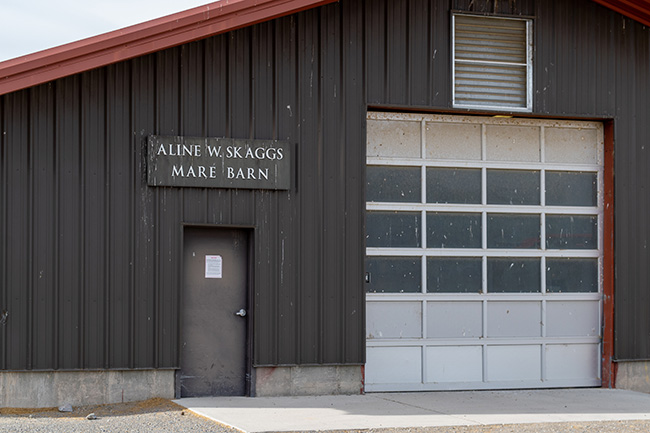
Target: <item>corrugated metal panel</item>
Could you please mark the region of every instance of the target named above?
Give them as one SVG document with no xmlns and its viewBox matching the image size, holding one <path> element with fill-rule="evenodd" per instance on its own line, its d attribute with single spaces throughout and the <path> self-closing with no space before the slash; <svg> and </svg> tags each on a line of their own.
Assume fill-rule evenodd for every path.
<svg viewBox="0 0 650 433">
<path fill-rule="evenodd" d="M 354 251 L 359 247 L 365 252 L 365 197 L 366 123 L 364 117 L 367 111 L 364 97 L 366 79 L 363 75 L 364 69 L 364 19 L 362 2 L 351 2 L 342 4 L 343 19 L 342 43 L 343 65 L 343 77 L 355 77 L 351 79 L 344 79 L 342 99 L 344 110 L 341 117 L 345 125 L 345 135 L 339 136 L 342 143 L 345 179 L 344 186 L 346 205 L 344 247 L 345 251 Z M 356 336 L 365 337 L 365 318 L 364 255 L 348 254 L 345 263 L 343 282 L 351 287 L 361 284 L 361 292 L 349 289 L 341 290 L 344 304 L 343 316 L 344 324 L 339 335 L 343 344 L 342 355 L 346 363 L 355 363 L 359 360 L 366 360 L 365 342 L 358 344 Z M 361 233 L 362 242 L 358 240 L 357 233 Z M 351 184 L 356 189 L 348 189 Z"/>
<path fill-rule="evenodd" d="M 158 302 L 157 279 L 154 273 L 157 265 L 156 242 L 152 242 L 156 237 L 155 189 L 148 188 L 145 177 L 136 175 L 133 179 L 132 207 L 134 222 L 133 255 L 133 269 L 142 271 L 132 273 L 135 296 L 133 308 L 134 314 L 133 345 L 133 367 L 142 368 L 154 365 L 165 365 L 158 362 L 157 349 L 160 344 L 164 344 L 159 332 L 158 311 Z M 131 137 L 131 146 L 136 152 L 131 162 L 134 173 L 144 173 L 146 165 L 144 156 L 140 154 L 147 132 L 155 129 L 155 110 L 150 109 L 155 105 L 155 56 L 146 56 L 133 60 L 132 65 L 132 98 L 139 103 L 133 105 L 132 122 L 139 127 Z"/>
<path fill-rule="evenodd" d="M 451 107 L 450 11 L 492 12 L 497 2 L 405 0 L 398 2 L 349 0 L 0 97 L 2 130 L 0 156 L 0 310 L 8 309 L 9 321 L 0 327 L 0 369 L 177 367 L 178 347 L 181 223 L 255 225 L 254 362 L 259 365 L 339 363 L 361 363 L 364 359 L 363 233 L 366 100 L 372 105 L 449 111 Z M 616 164 L 616 357 L 633 359 L 650 358 L 650 318 L 645 307 L 650 304 L 647 242 L 650 232 L 648 213 L 650 114 L 647 104 L 650 78 L 649 30 L 587 0 L 572 2 L 498 2 L 499 13 L 535 15 L 535 113 L 550 116 L 615 116 Z M 144 177 L 145 137 L 153 133 L 287 139 L 296 144 L 293 189 L 287 192 L 149 188 Z M 579 19 L 569 19 L 580 9 Z"/>
<path fill-rule="evenodd" d="M 13 125 L 3 131 L 6 158 L 3 170 L 6 171 L 6 200 L 12 205 L 2 205 L 6 213 L 6 236 L 4 240 L 6 247 L 5 263 L 6 283 L 3 289 L 7 291 L 4 297 L 6 303 L 3 307 L 9 314 L 6 326 L 4 360 L 5 369 L 20 368 L 30 363 L 30 347 L 24 343 L 30 341 L 31 317 L 28 306 L 31 301 L 30 272 L 30 226 L 29 228 L 31 199 L 29 174 L 30 168 L 29 146 L 9 146 L 10 143 L 28 143 L 29 131 L 27 114 L 28 104 L 28 92 L 22 91 L 8 96 L 4 102 L 4 126 Z"/>
<path fill-rule="evenodd" d="M 31 367 L 35 369 L 47 368 L 54 356 L 55 348 L 54 340 L 55 318 L 51 310 L 56 300 L 56 293 L 50 283 L 55 275 L 57 266 L 54 248 L 57 237 L 55 229 L 57 220 L 55 216 L 58 210 L 55 191 L 56 185 L 53 181 L 55 168 L 53 163 L 57 149 L 51 144 L 55 129 L 54 116 L 54 85 L 36 87 L 30 91 L 30 106 L 40 105 L 41 116 L 32 109 L 29 121 L 31 125 L 32 167 L 33 172 L 32 189 L 32 199 L 34 215 L 46 215 L 51 217 L 46 223 L 39 223 L 33 226 L 32 269 L 28 272 L 32 276 L 33 297 L 33 333 L 32 342 L 34 350 Z"/>
<path fill-rule="evenodd" d="M 79 264 L 83 260 L 80 231 L 84 207 L 80 199 L 82 190 L 81 167 L 79 163 L 83 151 L 80 137 L 82 108 L 80 104 L 81 76 L 73 76 L 60 80 L 56 86 L 55 109 L 55 146 L 58 151 L 55 157 L 58 171 L 55 194 L 58 206 L 57 246 L 54 252 L 58 262 L 58 274 L 55 282 L 58 286 L 58 298 L 59 314 L 54 324 L 58 334 L 54 337 L 58 341 L 57 368 L 68 369 L 77 367 L 80 363 L 81 324 L 80 320 L 82 292 L 81 283 L 81 274 Z"/>
<path fill-rule="evenodd" d="M 82 210 L 81 223 L 81 249 L 82 263 L 81 286 L 83 290 L 83 296 L 81 300 L 82 342 L 81 365 L 87 368 L 101 368 L 105 365 L 103 344 L 88 344 L 95 341 L 102 343 L 105 339 L 105 280 L 107 273 L 105 266 L 107 258 L 105 228 L 107 206 L 104 199 L 105 185 L 107 184 L 106 171 L 103 161 L 106 155 L 106 141 L 103 137 L 103 132 L 106 125 L 106 102 L 104 89 L 106 85 L 106 75 L 104 69 L 82 76 L 81 107 L 96 106 L 94 110 L 85 110 L 81 112 L 81 123 L 88 126 L 82 129 L 81 143 L 93 143 L 93 145 L 85 145 L 80 153 L 82 191 L 80 199 Z M 43 286 L 43 294 L 47 294 L 48 288 L 45 280 Z M 43 143 L 43 152 L 49 147 L 46 138 Z M 47 368 L 47 356 L 42 359 L 43 368 Z M 48 317 L 47 310 L 43 309 L 44 317 Z M 52 178 L 55 173 L 48 173 L 47 177 Z"/>
<path fill-rule="evenodd" d="M 319 93 L 324 109 L 322 120 L 323 129 L 322 133 L 323 151 L 329 154 L 330 158 L 322 158 L 321 170 L 323 175 L 328 177 L 322 188 L 322 203 L 319 205 L 323 220 L 321 232 L 322 254 L 320 264 L 321 286 L 327 290 L 321 290 L 320 297 L 321 319 L 323 338 L 321 362 L 332 363 L 341 358 L 344 338 L 343 328 L 334 324 L 343 322 L 344 318 L 343 309 L 344 263 L 336 259 L 338 247 L 345 245 L 345 215 L 339 213 L 337 209 L 324 205 L 334 199 L 345 199 L 345 176 L 328 176 L 327 173 L 345 173 L 343 146 L 345 141 L 341 134 L 340 126 L 345 125 L 344 110 L 341 110 L 344 90 L 342 83 L 340 41 L 341 23 L 339 11 L 331 8 L 323 10 L 321 22 L 322 73 L 325 79 Z"/>
<path fill-rule="evenodd" d="M 7 236 L 8 229 L 7 220 L 7 205 L 8 201 L 7 194 L 8 182 L 7 163 L 8 157 L 7 153 L 8 147 L 6 133 L 6 108 L 7 98 L 0 98 L 0 202 L 0 302 L 3 304 L 0 307 L 0 369 L 7 369 L 7 343 L 8 339 L 6 323 L 7 317 L 6 307 L 8 303 L 9 292 L 8 287 L 9 281 L 7 273 L 7 251 L 8 247 Z"/>
<path fill-rule="evenodd" d="M 623 359 L 650 359 L 650 315 L 647 310 L 650 303 L 650 254 L 647 249 L 650 238 L 650 222 L 647 217 L 650 207 L 648 192 L 650 188 L 650 158 L 648 154 L 650 111 L 648 104 L 648 83 L 650 79 L 650 42 L 649 29 L 626 19 L 625 40 L 621 34 L 616 42 L 618 48 L 616 56 L 618 76 L 625 76 L 629 81 L 618 81 L 614 89 L 618 116 L 622 118 L 615 123 L 615 165 L 616 235 L 616 258 L 615 335 L 615 357 Z"/>
<path fill-rule="evenodd" d="M 298 228 L 300 237 L 305 243 L 315 246 L 304 250 L 298 260 L 304 271 L 299 274 L 299 279 L 297 283 L 300 288 L 298 295 L 300 309 L 305 312 L 311 311 L 312 316 L 300 314 L 299 319 L 298 340 L 300 344 L 299 360 L 304 364 L 318 363 L 322 357 L 321 345 L 317 344 L 319 337 L 318 332 L 322 322 L 322 312 L 320 307 L 321 279 L 320 259 L 322 255 L 320 248 L 322 241 L 322 210 L 319 206 L 322 201 L 322 185 L 318 180 L 322 175 L 321 158 L 314 158 L 299 148 L 297 154 L 299 178 L 296 197 L 299 216 Z M 309 19 L 297 21 L 297 41 L 298 45 L 296 79 L 303 91 L 299 91 L 297 103 L 301 108 L 302 119 L 299 130 L 300 141 L 311 143 L 314 148 L 312 155 L 323 155 L 319 111 L 322 80 L 311 80 L 311 74 L 301 74 L 297 71 L 320 71 L 322 62 L 320 49 L 312 50 L 319 45 L 320 29 L 316 24 L 319 18 L 316 11 L 308 11 Z M 277 357 L 279 348 L 266 351 Z M 317 104 L 309 102 L 315 99 Z"/>
<path fill-rule="evenodd" d="M 650 235 L 650 223 L 646 217 L 650 204 L 647 193 L 650 183 L 648 172 L 650 161 L 647 144 L 650 139 L 650 112 L 647 102 L 650 77 L 650 31 L 641 25 L 589 2 L 574 4 L 555 2 L 552 7 L 538 7 L 536 22 L 542 28 L 536 28 L 536 111 L 557 115 L 594 115 L 614 117 L 615 163 L 615 263 L 616 269 L 615 292 L 615 357 L 619 359 L 650 359 L 650 317 L 647 307 L 650 303 L 650 292 L 646 289 L 650 281 L 648 266 L 650 258 L 647 248 Z M 580 7 L 577 21 L 566 16 Z M 546 22 L 556 23 L 548 28 L 541 24 Z"/>
<path fill-rule="evenodd" d="M 409 45 L 391 46 L 390 51 L 424 52 L 427 56 L 426 69 L 419 60 L 409 56 L 408 75 L 419 77 L 431 91 L 425 103 L 411 99 L 404 104 L 400 95 L 406 92 L 405 83 L 390 81 L 386 75 L 388 58 L 387 27 L 393 24 L 386 11 L 386 1 L 366 3 L 366 41 L 367 99 L 370 106 L 410 109 L 414 106 L 425 109 L 446 111 L 453 107 L 448 93 L 451 86 L 448 46 L 450 15 L 452 11 L 462 12 L 510 14 L 534 17 L 534 99 L 533 114 L 564 117 L 598 117 L 615 118 L 615 183 L 616 217 L 615 356 L 620 359 L 650 359 L 650 317 L 645 306 L 650 305 L 650 292 L 644 289 L 650 285 L 648 244 L 650 233 L 650 223 L 646 217 L 650 203 L 645 191 L 650 187 L 648 150 L 650 114 L 647 102 L 650 78 L 650 62 L 648 58 L 650 35 L 647 28 L 587 0 L 572 2 L 542 2 L 536 1 L 497 2 L 493 0 L 453 0 L 449 2 L 429 2 L 432 27 L 431 39 L 420 38 L 409 41 Z M 419 2 L 411 0 L 406 8 L 416 8 Z M 416 75 L 424 69 L 432 73 Z"/>
<path fill-rule="evenodd" d="M 362 34 L 355 29 L 362 22 L 361 3 L 314 10 L 74 76 L 2 97 L 2 140 L 0 176 L 4 181 L 0 194 L 1 256 L 2 305 L 10 314 L 7 326 L 0 325 L 0 369 L 166 368 L 177 367 L 182 223 L 229 224 L 255 227 L 254 363 L 261 365 L 364 362 L 363 229 L 364 127 Z M 296 166 L 290 192 L 147 187 L 145 176 L 145 139 L 150 134 L 286 139 L 295 144 Z M 343 35 L 355 44 L 343 44 Z"/>
<path fill-rule="evenodd" d="M 489 14 L 518 15 L 526 15 L 530 16 L 534 15 L 535 11 L 536 0 L 511 0 L 507 1 L 497 0 L 450 0 L 452 10 Z"/>
<path fill-rule="evenodd" d="M 535 0 L 518 1 L 470 0 L 451 0 L 447 2 L 422 0 L 410 0 L 405 2 L 375 1 L 365 3 L 365 37 L 367 84 L 367 98 L 369 104 L 399 107 L 398 106 L 451 108 L 450 25 L 452 11 L 507 14 L 518 16 L 533 16 L 535 12 Z"/>
<path fill-rule="evenodd" d="M 155 354 L 154 365 L 158 367 L 175 366 L 179 362 L 177 350 L 178 344 L 178 336 L 180 293 L 179 289 L 181 276 L 178 266 L 181 252 L 181 229 L 183 208 L 182 203 L 183 189 L 157 188 L 154 192 L 155 198 L 154 222 L 156 242 L 155 246 L 156 260 L 153 273 L 155 280 L 156 317 Z M 181 135 L 179 124 L 181 120 L 180 105 L 181 92 L 180 85 L 180 49 L 162 51 L 155 55 L 155 83 L 153 104 L 155 128 L 163 135 Z M 197 113 L 184 113 L 189 117 Z"/>
</svg>

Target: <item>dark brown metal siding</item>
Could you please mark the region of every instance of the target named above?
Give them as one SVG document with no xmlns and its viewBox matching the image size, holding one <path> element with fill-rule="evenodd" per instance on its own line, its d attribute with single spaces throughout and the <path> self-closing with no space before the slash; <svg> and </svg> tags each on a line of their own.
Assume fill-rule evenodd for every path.
<svg viewBox="0 0 650 433">
<path fill-rule="evenodd" d="M 412 108 L 451 109 L 451 33 L 450 24 L 452 11 L 464 11 L 481 14 L 490 13 L 533 16 L 535 12 L 534 0 L 508 1 L 482 0 L 449 0 L 445 1 L 423 0 L 381 0 L 366 2 L 367 90 L 367 101 L 372 106 L 386 106 Z"/>
<path fill-rule="evenodd" d="M 315 10 L 102 68 L 1 97 L 2 144 L 0 156 L 0 283 L 0 309 L 10 312 L 6 326 L 0 325 L 0 369 L 161 368 L 177 366 L 182 223 L 255 226 L 254 362 L 258 365 L 307 364 L 359 364 L 364 362 L 363 215 L 365 117 L 363 65 L 362 7 L 347 3 Z M 284 139 L 294 144 L 292 186 L 289 192 L 186 188 L 151 188 L 146 185 L 144 142 L 149 134 Z"/>
<path fill-rule="evenodd" d="M 603 116 L 614 119 L 615 203 L 615 343 L 614 354 L 617 359 L 650 359 L 650 255 L 647 248 L 650 237 L 650 220 L 647 216 L 650 209 L 650 147 L 650 111 L 648 101 L 650 97 L 650 29 L 590 1 L 575 2 L 554 2 L 551 7 L 540 1 L 537 9 L 535 88 L 536 111 L 552 115 L 581 116 Z M 576 6 L 580 8 L 580 14 L 571 15 Z M 548 22 L 556 23 L 551 27 L 542 25 Z"/>
<path fill-rule="evenodd" d="M 534 18 L 534 115 L 576 118 L 593 117 L 614 119 L 615 143 L 615 357 L 619 359 L 650 359 L 650 254 L 647 249 L 650 238 L 650 107 L 650 29 L 632 20 L 587 0 L 571 1 L 538 1 L 451 0 L 447 2 L 410 0 L 366 2 L 367 102 L 375 108 L 451 110 L 450 45 L 450 14 L 451 10 L 530 16 Z"/>
<path fill-rule="evenodd" d="M 254 363 L 260 365 L 363 363 L 364 357 L 363 237 L 366 103 L 371 106 L 442 111 L 451 110 L 450 10 L 534 16 L 534 115 L 566 117 L 604 117 L 614 119 L 616 178 L 616 356 L 620 359 L 650 359 L 650 257 L 646 248 L 650 231 L 650 179 L 649 132 L 650 30 L 590 1 L 349 0 L 85 73 L 0 97 L 0 204 L 0 309 L 10 312 L 6 325 L 0 325 L 0 369 L 144 368 L 178 366 L 181 226 L 184 222 L 255 226 Z M 295 144 L 292 189 L 287 192 L 181 188 L 151 188 L 146 185 L 144 143 L 149 134 L 286 139 Z"/>
</svg>

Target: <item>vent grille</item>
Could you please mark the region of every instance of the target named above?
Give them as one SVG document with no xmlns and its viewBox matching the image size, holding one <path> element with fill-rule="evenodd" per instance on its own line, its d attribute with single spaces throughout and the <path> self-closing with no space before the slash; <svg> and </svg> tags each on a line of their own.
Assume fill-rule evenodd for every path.
<svg viewBox="0 0 650 433">
<path fill-rule="evenodd" d="M 530 79 L 531 63 L 529 45 L 529 21 L 520 19 L 508 19 L 459 15 L 454 15 L 454 106 L 523 110 L 531 110 Z"/>
</svg>

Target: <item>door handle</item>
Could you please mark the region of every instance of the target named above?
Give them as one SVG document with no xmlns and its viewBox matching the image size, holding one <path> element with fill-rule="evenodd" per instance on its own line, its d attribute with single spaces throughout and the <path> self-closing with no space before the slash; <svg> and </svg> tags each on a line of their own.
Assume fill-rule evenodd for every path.
<svg viewBox="0 0 650 433">
<path fill-rule="evenodd" d="M 235 313 L 234 314 L 239 316 L 241 317 L 245 317 L 247 313 L 246 314 L 246 310 L 244 310 L 243 308 L 241 309 Z"/>
</svg>

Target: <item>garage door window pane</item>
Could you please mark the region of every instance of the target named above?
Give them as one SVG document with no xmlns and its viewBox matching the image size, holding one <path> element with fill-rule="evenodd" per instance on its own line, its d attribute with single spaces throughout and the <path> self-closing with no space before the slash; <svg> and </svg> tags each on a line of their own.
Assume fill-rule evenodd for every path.
<svg viewBox="0 0 650 433">
<path fill-rule="evenodd" d="M 582 215 L 546 215 L 546 225 L 547 249 L 598 249 L 598 230 L 597 223 L 598 219 L 596 216 Z"/>
<path fill-rule="evenodd" d="M 580 172 L 547 171 L 545 176 L 546 182 L 546 204 L 554 206 L 597 206 L 597 173 Z"/>
<path fill-rule="evenodd" d="M 481 169 L 475 169 L 435 168 L 427 168 L 426 172 L 427 180 L 427 203 L 442 203 L 481 204 Z"/>
<path fill-rule="evenodd" d="M 598 292 L 598 259 L 572 258 L 547 258 L 546 263 L 546 291 L 554 293 L 567 292 Z"/>
<path fill-rule="evenodd" d="M 487 270 L 488 292 L 493 293 L 528 293 L 541 291 L 540 274 L 540 258 L 488 258 L 487 265 Z"/>
<path fill-rule="evenodd" d="M 366 195 L 367 201 L 374 202 L 421 202 L 421 170 L 417 167 L 396 167 L 374 166 L 367 166 L 367 186 Z"/>
<path fill-rule="evenodd" d="M 531 205 L 540 205 L 540 182 L 539 171 L 507 170 L 487 169 L 487 204 Z"/>
<path fill-rule="evenodd" d="M 412 212 L 368 212 L 366 221 L 367 235 L 366 245 L 369 247 L 419 247 L 421 232 L 420 213 Z"/>
<path fill-rule="evenodd" d="M 481 248 L 481 213 L 427 213 L 427 247 L 432 248 Z"/>
<path fill-rule="evenodd" d="M 366 284 L 366 288 L 367 292 L 376 293 L 414 293 L 421 292 L 421 259 L 416 257 L 368 257 L 366 260 L 366 271 L 370 280 Z"/>
<path fill-rule="evenodd" d="M 480 293 L 482 290 L 482 262 L 481 258 L 448 257 L 442 258 L 427 258 L 427 291 L 430 293 Z"/>
<path fill-rule="evenodd" d="M 535 249 L 540 247 L 540 215 L 532 215 L 488 214 L 488 248 L 513 249 Z"/>
</svg>

